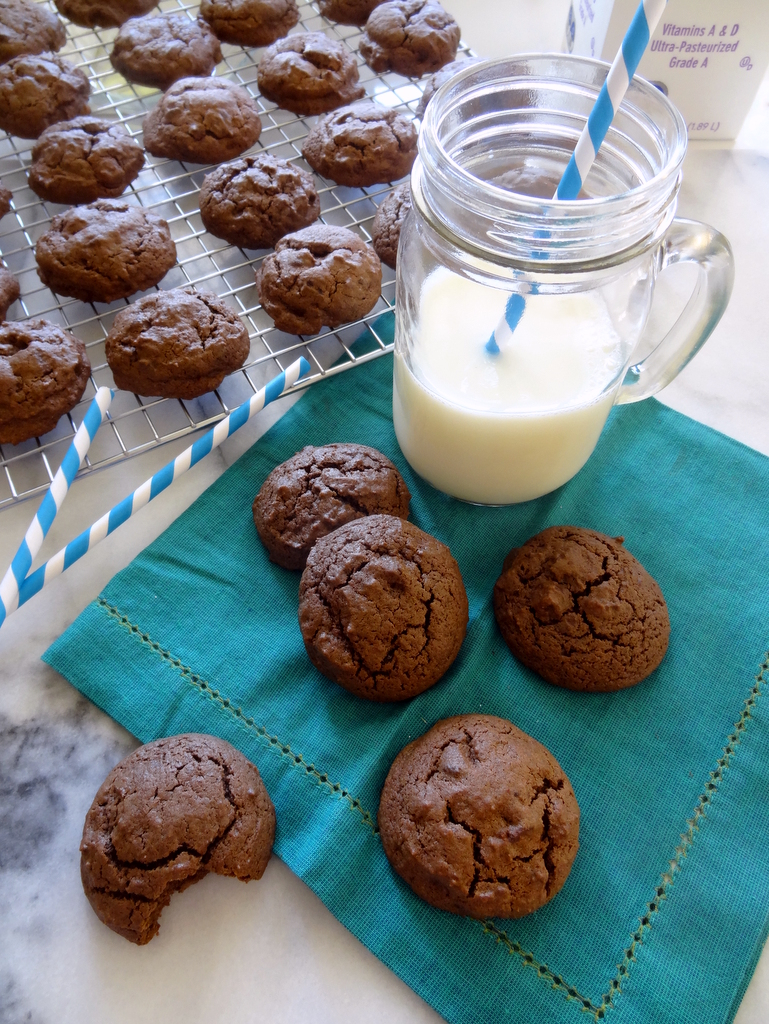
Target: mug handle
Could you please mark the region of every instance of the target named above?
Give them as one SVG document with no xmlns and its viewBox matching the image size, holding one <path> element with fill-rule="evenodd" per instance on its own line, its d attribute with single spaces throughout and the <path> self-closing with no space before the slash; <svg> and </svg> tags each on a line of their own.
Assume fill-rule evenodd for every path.
<svg viewBox="0 0 769 1024">
<path fill-rule="evenodd" d="M 684 309 L 672 327 L 647 357 L 628 368 L 614 404 L 626 404 L 644 399 L 654 394 L 671 382 L 699 350 L 717 325 L 727 306 L 734 284 L 734 263 L 732 249 L 726 237 L 707 224 L 677 217 L 666 233 L 660 248 L 659 272 L 677 263 L 688 262 L 698 265 L 698 276 L 694 289 Z"/>
</svg>

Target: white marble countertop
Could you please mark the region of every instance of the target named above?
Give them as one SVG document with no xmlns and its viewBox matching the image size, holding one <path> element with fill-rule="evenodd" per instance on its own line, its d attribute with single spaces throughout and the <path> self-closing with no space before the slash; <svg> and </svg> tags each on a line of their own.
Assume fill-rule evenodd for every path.
<svg viewBox="0 0 769 1024">
<path fill-rule="evenodd" d="M 441 1019 L 343 928 L 305 885 L 274 857 L 260 884 L 243 886 L 211 874 L 164 910 L 160 935 L 147 947 L 135 947 L 102 926 L 92 912 L 80 887 L 78 846 L 85 812 L 107 771 L 136 745 L 136 741 L 40 661 L 40 655 L 121 568 L 168 525 L 287 408 L 284 400 L 266 411 L 8 620 L 0 633 L 0 933 L 0 1024 L 56 1024 L 161 1020 L 166 1024 L 232 1020 L 275 1020 L 425 1024 Z M 693 143 L 687 157 L 679 213 L 713 223 L 730 239 L 736 256 L 736 284 L 729 309 L 702 352 L 660 396 L 667 404 L 769 455 L 769 426 L 765 240 L 769 235 L 769 82 L 766 78 L 737 143 Z M 482 56 L 560 47 L 568 0 L 443 0 L 461 23 L 465 40 Z M 74 486 L 42 552 L 50 555 L 187 445 L 183 440 L 92 476 Z M 765 951 L 737 1016 L 737 1024 L 764 1024 L 769 1018 L 769 954 Z M 0 567 L 7 567 L 36 508 L 33 501 L 0 513 Z M 672 317 L 675 298 L 687 284 L 684 275 L 659 290 L 659 324 Z"/>
</svg>

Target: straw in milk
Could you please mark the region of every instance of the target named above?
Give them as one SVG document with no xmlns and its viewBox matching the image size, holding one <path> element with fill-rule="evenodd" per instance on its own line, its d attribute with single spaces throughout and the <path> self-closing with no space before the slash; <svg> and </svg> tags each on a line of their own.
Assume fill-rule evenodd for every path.
<svg viewBox="0 0 769 1024">
<path fill-rule="evenodd" d="M 642 0 L 622 41 L 621 45 L 557 188 L 553 199 L 564 200 L 575 200 L 593 163 L 653 33 L 665 8 L 667 0 Z M 490 354 L 498 354 L 505 342 L 518 325 L 525 309 L 525 301 L 522 295 L 512 294 L 508 300 L 504 314 L 485 346 Z"/>
</svg>

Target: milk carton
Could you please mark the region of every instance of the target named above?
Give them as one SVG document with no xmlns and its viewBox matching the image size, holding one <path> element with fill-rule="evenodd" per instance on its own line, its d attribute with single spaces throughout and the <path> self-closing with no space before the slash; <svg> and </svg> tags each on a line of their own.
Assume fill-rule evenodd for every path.
<svg viewBox="0 0 769 1024">
<path fill-rule="evenodd" d="M 690 139 L 732 139 L 736 137 L 758 88 L 769 60 L 769 0 L 670 0 L 636 72 L 658 85 L 678 108 L 686 121 Z M 598 57 L 609 62 L 613 60 L 638 5 L 638 0 L 571 0 L 566 29 L 564 50 L 578 55 Z"/>
</svg>

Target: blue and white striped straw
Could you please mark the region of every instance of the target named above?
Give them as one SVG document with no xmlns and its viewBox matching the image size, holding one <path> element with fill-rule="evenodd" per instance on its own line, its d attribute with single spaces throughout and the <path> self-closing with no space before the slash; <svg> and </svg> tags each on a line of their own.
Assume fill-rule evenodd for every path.
<svg viewBox="0 0 769 1024">
<path fill-rule="evenodd" d="M 652 35 L 666 6 L 667 0 L 641 0 L 582 132 L 553 198 L 560 200 L 576 200 L 594 161 Z M 486 351 L 496 355 L 516 328 L 524 312 L 525 302 L 522 295 L 512 294 L 507 302 L 505 314 L 486 343 Z"/>
<path fill-rule="evenodd" d="M 22 605 L 128 519 L 241 427 L 266 406 L 281 396 L 312 368 L 304 357 L 299 358 L 258 392 L 223 419 L 182 453 L 155 474 L 27 578 L 20 586 L 18 604 Z"/>
<path fill-rule="evenodd" d="M 19 590 L 62 504 L 114 396 L 114 392 L 106 386 L 98 389 L 73 439 L 13 560 L 0 585 L 0 627 L 8 615 L 19 606 Z"/>
</svg>

